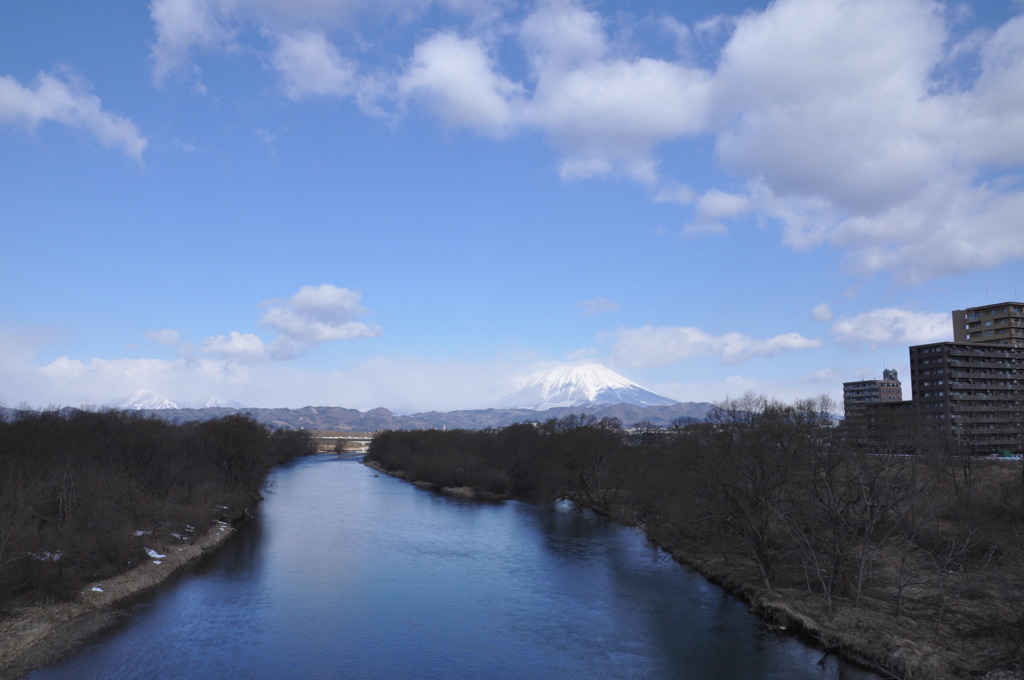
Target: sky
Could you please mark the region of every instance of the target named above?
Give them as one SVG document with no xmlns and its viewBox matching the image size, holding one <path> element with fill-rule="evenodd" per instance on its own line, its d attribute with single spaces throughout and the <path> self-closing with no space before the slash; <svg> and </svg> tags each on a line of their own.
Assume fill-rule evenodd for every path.
<svg viewBox="0 0 1024 680">
<path fill-rule="evenodd" d="M 144 388 L 185 404 L 220 396 L 254 408 L 325 405 L 410 412 L 486 407 L 516 378 L 561 365 L 599 362 L 656 392 L 683 401 L 719 401 L 752 392 L 788 401 L 826 394 L 840 401 L 843 381 L 878 378 L 886 366 L 899 370 L 909 400 L 908 345 L 952 340 L 951 310 L 1024 298 L 1024 4 L 1014 0 L 717 0 L 152 0 L 34 1 L 0 3 L 0 402 L 8 407 L 103 406 Z"/>
</svg>

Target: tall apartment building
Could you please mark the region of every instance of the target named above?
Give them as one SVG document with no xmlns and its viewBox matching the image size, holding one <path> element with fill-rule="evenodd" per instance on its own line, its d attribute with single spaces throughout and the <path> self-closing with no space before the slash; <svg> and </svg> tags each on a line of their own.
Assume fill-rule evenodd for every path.
<svg viewBox="0 0 1024 680">
<path fill-rule="evenodd" d="M 1024 304 L 1017 302 L 1005 302 L 997 304 L 952 311 L 953 321 L 954 341 L 1024 347 Z"/>
<path fill-rule="evenodd" d="M 952 316 L 955 341 L 909 347 L 912 392 L 914 404 L 930 422 L 943 428 L 946 434 L 974 453 L 1020 452 L 1024 446 L 1024 303 L 1010 302 L 953 311 Z"/>
<path fill-rule="evenodd" d="M 845 417 L 848 419 L 856 417 L 865 411 L 872 404 L 887 402 L 902 402 L 902 388 L 896 369 L 883 369 L 883 380 L 867 380 L 848 382 L 843 383 L 843 396 Z"/>
</svg>

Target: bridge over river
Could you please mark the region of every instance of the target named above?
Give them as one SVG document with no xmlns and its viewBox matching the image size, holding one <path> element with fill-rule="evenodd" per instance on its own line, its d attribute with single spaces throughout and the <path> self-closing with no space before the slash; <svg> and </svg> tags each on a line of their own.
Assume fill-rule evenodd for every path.
<svg viewBox="0 0 1024 680">
<path fill-rule="evenodd" d="M 347 432 L 345 433 L 313 433 L 312 437 L 320 452 L 333 451 L 340 453 L 366 453 L 375 433 L 355 432 Z"/>
</svg>

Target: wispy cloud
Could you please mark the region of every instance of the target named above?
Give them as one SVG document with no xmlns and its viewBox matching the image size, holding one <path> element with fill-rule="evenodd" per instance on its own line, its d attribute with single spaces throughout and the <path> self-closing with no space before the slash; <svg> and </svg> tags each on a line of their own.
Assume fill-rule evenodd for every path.
<svg viewBox="0 0 1024 680">
<path fill-rule="evenodd" d="M 92 93 L 90 83 L 66 68 L 56 73 L 40 73 L 32 86 L 26 87 L 10 76 L 0 76 L 0 124 L 20 124 L 31 130 L 46 122 L 53 122 L 87 132 L 104 146 L 118 148 L 139 162 L 148 142 L 131 120 L 123 116 L 104 110 L 101 99 Z"/>
<path fill-rule="evenodd" d="M 873 310 L 856 316 L 836 320 L 832 326 L 831 333 L 840 344 L 852 349 L 857 349 L 866 344 L 872 348 L 884 346 L 904 346 L 952 340 L 951 322 L 949 313 L 924 313 L 895 308 L 885 308 Z"/>
<path fill-rule="evenodd" d="M 606 312 L 611 312 L 619 309 L 619 305 L 612 301 L 602 297 L 586 300 L 579 302 L 576 306 L 581 309 L 581 314 L 585 316 Z"/>
<path fill-rule="evenodd" d="M 1024 185 L 1018 180 L 1024 157 L 1024 16 L 1015 16 L 996 29 L 957 40 L 955 16 L 940 3 L 911 0 L 781 0 L 734 17 L 719 16 L 688 26 L 676 20 L 660 24 L 681 42 L 678 57 L 651 56 L 618 25 L 619 19 L 573 0 L 539 3 L 524 15 L 500 3 L 431 2 L 379 4 L 373 11 L 418 31 L 407 53 L 385 55 L 391 70 L 376 68 L 373 78 L 362 75 L 364 54 L 332 36 L 360 22 L 371 3 L 334 1 L 289 3 L 278 0 L 153 0 L 150 11 L 157 37 L 152 47 L 153 77 L 160 83 L 173 73 L 196 74 L 202 54 L 234 49 L 256 28 L 262 40 L 246 42 L 247 51 L 264 52 L 288 98 L 353 97 L 366 112 L 429 110 L 446 128 L 470 130 L 499 140 L 539 132 L 560 153 L 559 172 L 568 181 L 619 173 L 649 187 L 654 201 L 679 203 L 694 212 L 683 231 L 691 235 L 726 232 L 729 221 L 748 216 L 780 227 L 784 244 L 799 250 L 827 245 L 845 252 L 847 266 L 864 273 L 889 272 L 908 283 L 1024 258 L 1017 217 L 1024 212 Z M 698 147 L 713 147 L 713 159 L 738 180 L 738 189 L 692 186 L 699 178 L 673 177 L 662 169 L 662 157 L 681 162 Z M 96 134 L 139 155 L 141 137 L 123 132 Z M 450 26 L 439 31 L 417 23 L 430 12 L 448 12 Z M 948 78 L 953 58 L 972 67 Z M 509 66 L 504 55 L 514 55 L 517 67 Z"/>
<path fill-rule="evenodd" d="M 785 352 L 812 349 L 822 346 L 820 340 L 807 338 L 797 333 L 789 333 L 761 339 L 737 332 L 716 336 L 694 327 L 659 327 L 647 325 L 639 328 L 620 329 L 614 334 L 613 353 L 616 360 L 632 366 L 662 366 L 686 360 L 710 357 L 718 357 L 721 362 L 728 365 L 735 365 L 757 357 L 771 357 Z"/>
<path fill-rule="evenodd" d="M 154 331 L 145 331 L 144 336 L 149 340 L 158 344 L 172 346 L 177 345 L 180 341 L 180 331 L 172 329 L 163 329 Z"/>
</svg>

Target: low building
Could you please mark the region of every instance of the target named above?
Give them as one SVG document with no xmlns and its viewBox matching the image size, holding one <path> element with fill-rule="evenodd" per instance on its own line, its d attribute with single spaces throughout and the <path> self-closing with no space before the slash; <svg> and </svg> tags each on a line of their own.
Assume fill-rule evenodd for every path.
<svg viewBox="0 0 1024 680">
<path fill-rule="evenodd" d="M 902 388 L 896 369 L 884 369 L 882 380 L 866 380 L 847 382 L 843 383 L 843 393 L 844 411 L 846 419 L 855 418 L 872 404 L 902 401 Z"/>
</svg>

